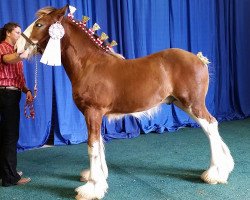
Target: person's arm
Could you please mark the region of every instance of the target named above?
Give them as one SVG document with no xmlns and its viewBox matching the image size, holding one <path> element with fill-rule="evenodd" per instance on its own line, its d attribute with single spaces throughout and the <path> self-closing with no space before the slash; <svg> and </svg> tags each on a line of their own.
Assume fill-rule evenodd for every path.
<svg viewBox="0 0 250 200">
<path fill-rule="evenodd" d="M 29 88 L 28 89 L 25 85 L 22 89 L 22 92 L 26 94 L 27 94 L 28 91 L 30 91 Z"/>
<path fill-rule="evenodd" d="M 28 56 L 28 52 L 27 50 L 21 53 L 17 53 L 7 54 L 2 57 L 3 62 L 11 64 L 14 63 L 21 61 L 23 59 L 27 58 Z"/>
<path fill-rule="evenodd" d="M 25 85 L 22 89 L 22 92 L 26 94 L 26 101 L 29 103 L 33 101 L 33 96 L 31 90 L 29 90 Z"/>
<path fill-rule="evenodd" d="M 18 62 L 22 60 L 20 57 L 21 54 L 17 53 L 11 53 L 13 54 L 8 54 L 3 56 L 2 58 L 3 62 L 11 64 L 14 63 Z"/>
</svg>

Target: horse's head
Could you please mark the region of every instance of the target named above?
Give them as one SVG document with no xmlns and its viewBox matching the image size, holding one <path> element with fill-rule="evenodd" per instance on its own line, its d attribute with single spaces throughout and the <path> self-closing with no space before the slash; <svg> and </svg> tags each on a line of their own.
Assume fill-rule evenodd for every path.
<svg viewBox="0 0 250 200">
<path fill-rule="evenodd" d="M 37 46 L 42 51 L 44 50 L 47 44 L 50 37 L 49 34 L 49 28 L 50 26 L 58 21 L 61 21 L 66 12 L 68 5 L 66 5 L 66 6 L 60 9 L 53 8 L 51 7 L 47 7 L 43 8 L 38 11 L 37 11 L 36 15 L 38 19 L 31 24 L 23 33 L 24 37 L 20 37 L 16 44 L 17 52 L 21 52 L 25 49 L 29 48 L 29 54 L 30 56 L 37 52 Z M 26 35 L 27 37 L 26 39 L 25 37 Z"/>
</svg>

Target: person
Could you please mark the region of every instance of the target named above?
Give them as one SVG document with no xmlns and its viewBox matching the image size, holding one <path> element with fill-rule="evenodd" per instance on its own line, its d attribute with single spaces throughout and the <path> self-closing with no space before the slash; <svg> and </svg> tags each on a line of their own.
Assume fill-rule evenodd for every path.
<svg viewBox="0 0 250 200">
<path fill-rule="evenodd" d="M 0 30 L 0 178 L 2 182 L 2 186 L 8 186 L 26 184 L 32 180 L 29 178 L 22 178 L 22 172 L 16 170 L 17 164 L 17 144 L 19 137 L 20 109 L 19 104 L 21 97 L 22 92 L 26 94 L 26 101 L 30 103 L 34 100 L 31 92 L 26 86 L 25 78 L 23 72 L 23 64 L 22 59 L 26 59 L 28 56 L 28 52 L 24 51 L 20 53 L 15 52 L 15 44 L 21 35 L 21 29 L 18 23 L 10 22 L 3 26 Z"/>
</svg>

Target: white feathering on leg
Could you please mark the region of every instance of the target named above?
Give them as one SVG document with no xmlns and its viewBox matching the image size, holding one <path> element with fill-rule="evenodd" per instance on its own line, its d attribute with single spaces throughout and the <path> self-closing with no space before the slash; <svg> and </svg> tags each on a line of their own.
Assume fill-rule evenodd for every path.
<svg viewBox="0 0 250 200">
<path fill-rule="evenodd" d="M 210 143 L 211 153 L 211 161 L 209 169 L 204 172 L 201 176 L 202 180 L 210 184 L 225 183 L 227 183 L 227 181 L 229 174 L 232 170 L 234 166 L 234 162 L 229 150 L 227 146 L 222 140 L 219 134 L 218 129 L 218 122 L 210 123 L 204 119 L 198 119 L 199 123 L 202 127 L 206 134 L 208 138 Z"/>
<path fill-rule="evenodd" d="M 105 179 L 109 178 L 108 177 L 108 168 L 106 163 L 105 154 L 105 148 L 102 136 L 100 136 L 100 152 L 101 166 Z"/>
<path fill-rule="evenodd" d="M 106 192 L 107 192 L 108 186 L 105 176 L 102 169 L 101 163 L 100 148 L 100 144 L 99 142 L 95 142 L 92 147 L 88 146 L 88 152 L 90 160 L 90 173 L 88 177 L 88 182 L 84 185 L 77 188 L 76 191 L 78 194 L 75 199 L 81 200 L 86 199 L 90 200 L 99 199 L 103 198 Z M 85 173 L 88 173 L 88 169 L 87 172 Z"/>
</svg>

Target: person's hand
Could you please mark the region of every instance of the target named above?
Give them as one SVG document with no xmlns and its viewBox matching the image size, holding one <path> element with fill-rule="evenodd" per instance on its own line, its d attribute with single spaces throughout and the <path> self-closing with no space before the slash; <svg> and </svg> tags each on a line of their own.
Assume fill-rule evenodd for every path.
<svg viewBox="0 0 250 200">
<path fill-rule="evenodd" d="M 26 101 L 27 103 L 31 103 L 33 101 L 33 97 L 31 91 L 28 91 L 26 94 Z"/>
<path fill-rule="evenodd" d="M 20 53 L 19 56 L 21 59 L 27 59 L 29 55 L 29 51 L 27 48 L 26 50 Z"/>
</svg>

